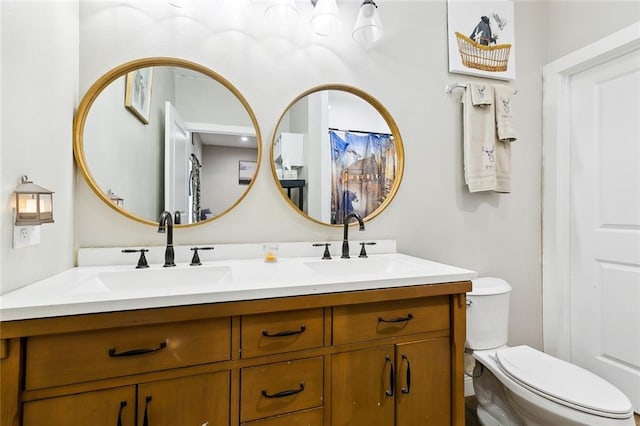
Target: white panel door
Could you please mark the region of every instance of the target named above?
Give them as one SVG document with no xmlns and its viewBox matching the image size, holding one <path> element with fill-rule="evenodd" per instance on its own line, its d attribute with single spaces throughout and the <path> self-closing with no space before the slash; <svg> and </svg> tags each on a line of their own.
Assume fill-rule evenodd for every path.
<svg viewBox="0 0 640 426">
<path fill-rule="evenodd" d="M 629 397 L 636 411 L 640 411 L 640 51 L 635 51 L 575 74 L 570 81 L 570 129 L 571 159 L 570 174 L 571 198 L 570 203 L 571 227 L 570 232 L 571 254 L 570 276 L 571 284 L 571 361 L 601 376 L 615 385 Z"/>
<path fill-rule="evenodd" d="M 184 122 L 177 111 L 169 101 L 165 101 L 165 180 L 164 184 L 165 190 L 165 210 L 173 213 L 179 210 L 181 217 L 181 223 L 189 223 L 188 221 L 191 217 L 191 207 L 189 186 L 190 182 L 190 167 L 189 156 L 192 152 L 191 141 L 191 135 Z"/>
</svg>

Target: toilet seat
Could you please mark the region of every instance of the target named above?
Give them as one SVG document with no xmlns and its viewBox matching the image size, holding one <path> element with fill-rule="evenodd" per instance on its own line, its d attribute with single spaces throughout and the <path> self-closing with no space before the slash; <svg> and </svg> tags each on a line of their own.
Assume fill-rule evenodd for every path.
<svg viewBox="0 0 640 426">
<path fill-rule="evenodd" d="M 517 346 L 499 349 L 495 353 L 495 359 L 499 368 L 514 381 L 529 390 L 541 396 L 568 407 L 598 416 L 616 419 L 628 418 L 632 409 L 630 403 L 624 394 L 611 384 L 598 376 L 570 363 L 561 360 L 527 346 Z"/>
</svg>

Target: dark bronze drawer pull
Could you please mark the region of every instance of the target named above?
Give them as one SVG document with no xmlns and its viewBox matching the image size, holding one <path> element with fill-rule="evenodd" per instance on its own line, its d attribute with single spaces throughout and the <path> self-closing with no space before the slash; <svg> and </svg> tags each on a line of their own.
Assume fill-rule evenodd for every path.
<svg viewBox="0 0 640 426">
<path fill-rule="evenodd" d="M 385 395 L 391 397 L 395 396 L 394 395 L 395 379 L 395 375 L 394 366 L 390 356 L 387 355 L 385 359 L 386 359 L 386 363 L 390 363 L 389 384 L 389 389 L 385 391 Z"/>
<path fill-rule="evenodd" d="M 411 389 L 411 371 L 410 362 L 408 358 L 405 354 L 402 354 L 401 357 L 403 361 L 406 361 L 407 366 L 405 380 L 406 386 L 401 388 L 402 393 L 405 394 L 409 394 Z"/>
<path fill-rule="evenodd" d="M 390 323 L 394 323 L 405 322 L 412 320 L 414 318 L 412 314 L 410 313 L 405 317 L 400 317 L 388 319 L 384 319 L 383 317 L 378 317 L 378 322 Z"/>
<path fill-rule="evenodd" d="M 127 406 L 127 402 L 125 401 L 121 401 L 117 420 L 117 426 L 122 426 L 122 415 L 123 409 Z"/>
<path fill-rule="evenodd" d="M 265 337 L 283 337 L 301 334 L 306 330 L 306 326 L 305 325 L 301 325 L 299 330 L 291 330 L 274 333 L 272 334 L 265 330 L 262 331 L 262 335 Z"/>
<path fill-rule="evenodd" d="M 154 348 L 140 349 L 136 349 L 128 351 L 117 353 L 116 349 L 114 348 L 109 349 L 108 353 L 110 357 L 127 357 L 141 355 L 156 352 L 164 349 L 167 345 L 166 341 L 161 343 L 160 343 L 158 347 Z"/>
<path fill-rule="evenodd" d="M 267 390 L 263 389 L 261 392 L 262 396 L 266 397 L 267 398 L 280 398 L 289 396 L 297 394 L 303 391 L 305 387 L 304 386 L 304 382 L 300 382 L 299 388 L 297 389 L 287 390 L 275 393 L 276 394 L 269 394 Z"/>
<path fill-rule="evenodd" d="M 152 400 L 152 397 L 150 396 L 146 396 L 145 401 L 145 406 L 143 420 L 143 426 L 149 426 L 149 416 L 148 412 L 149 404 Z"/>
</svg>

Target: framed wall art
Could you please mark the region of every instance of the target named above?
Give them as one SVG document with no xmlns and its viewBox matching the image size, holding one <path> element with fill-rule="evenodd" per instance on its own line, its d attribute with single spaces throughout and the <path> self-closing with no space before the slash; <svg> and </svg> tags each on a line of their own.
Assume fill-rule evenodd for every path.
<svg viewBox="0 0 640 426">
<path fill-rule="evenodd" d="M 149 117 L 151 101 L 153 67 L 148 67 L 135 70 L 127 74 L 126 78 L 125 93 L 125 107 L 131 111 L 135 115 L 145 124 L 149 124 Z"/>
<path fill-rule="evenodd" d="M 514 27 L 514 16 L 513 1 L 509 0 L 483 1 L 463 0 L 448 0 L 448 28 L 449 72 L 473 75 L 504 80 L 512 80 L 516 78 Z"/>
</svg>

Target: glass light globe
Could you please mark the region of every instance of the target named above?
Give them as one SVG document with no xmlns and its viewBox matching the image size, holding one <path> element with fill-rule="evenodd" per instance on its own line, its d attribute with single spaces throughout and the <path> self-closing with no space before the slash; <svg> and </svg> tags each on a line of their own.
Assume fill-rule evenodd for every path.
<svg viewBox="0 0 640 426">
<path fill-rule="evenodd" d="M 365 0 L 360 9 L 352 34 L 353 39 L 364 44 L 372 44 L 378 41 L 382 38 L 384 31 L 380 17 L 375 3 L 370 0 Z"/>
</svg>

